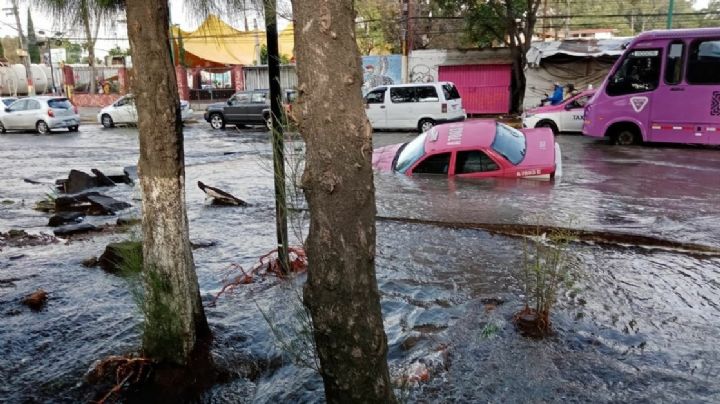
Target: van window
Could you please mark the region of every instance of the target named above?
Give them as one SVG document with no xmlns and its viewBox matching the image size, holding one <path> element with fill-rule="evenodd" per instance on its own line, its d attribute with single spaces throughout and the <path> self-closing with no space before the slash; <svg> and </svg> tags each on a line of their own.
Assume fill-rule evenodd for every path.
<svg viewBox="0 0 720 404">
<path fill-rule="evenodd" d="M 35 100 L 28 100 L 27 103 L 25 110 L 37 110 L 41 109 L 41 106 L 39 102 Z"/>
<path fill-rule="evenodd" d="M 473 150 L 471 151 L 466 151 L 458 152 L 456 158 L 456 165 L 455 174 L 486 172 L 495 171 L 499 169 L 498 165 L 488 156 L 484 152 L 477 150 Z"/>
<path fill-rule="evenodd" d="M 365 97 L 366 103 L 371 104 L 383 104 L 386 90 L 385 88 L 381 89 L 380 89 L 369 92 Z"/>
<path fill-rule="evenodd" d="M 607 86 L 607 95 L 614 96 L 651 91 L 658 87 L 660 72 L 660 50 L 656 49 L 652 50 L 634 50 L 627 54 L 615 73 L 611 76 Z"/>
<path fill-rule="evenodd" d="M 691 84 L 720 84 L 720 38 L 713 40 L 698 40 L 690 45 L 688 57 L 687 82 Z"/>
<path fill-rule="evenodd" d="M 461 98 L 459 93 L 455 86 L 451 84 L 443 84 L 443 92 L 446 100 L 450 100 L 459 99 Z"/>
<path fill-rule="evenodd" d="M 265 103 L 268 95 L 268 93 L 264 92 L 253 92 L 251 98 L 251 103 Z"/>
<path fill-rule="evenodd" d="M 390 95 L 392 103 L 402 103 L 415 102 L 414 98 L 415 96 L 415 87 L 394 87 L 390 89 Z"/>
<path fill-rule="evenodd" d="M 416 88 L 416 96 L 418 102 L 438 102 L 439 100 L 437 91 L 435 87 L 431 86 L 421 86 Z"/>
<path fill-rule="evenodd" d="M 450 159 L 450 155 L 449 151 L 448 153 L 443 153 L 432 155 L 426 158 L 417 165 L 413 170 L 413 174 L 448 174 L 448 170 Z"/>
<path fill-rule="evenodd" d="M 673 85 L 679 84 L 682 80 L 683 60 L 684 42 L 672 42 L 670 45 L 667 57 L 665 71 L 665 83 Z"/>
</svg>

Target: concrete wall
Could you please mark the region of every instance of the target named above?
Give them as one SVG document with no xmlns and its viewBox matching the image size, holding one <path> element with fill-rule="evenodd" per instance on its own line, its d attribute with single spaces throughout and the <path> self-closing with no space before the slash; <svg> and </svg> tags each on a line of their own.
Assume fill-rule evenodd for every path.
<svg viewBox="0 0 720 404">
<path fill-rule="evenodd" d="M 416 50 L 412 52 L 409 57 L 408 68 L 408 80 L 411 82 L 432 82 L 438 80 L 438 67 L 444 65 L 492 64 L 510 64 L 511 62 L 509 49 L 504 48 L 491 48 L 493 49 L 475 50 L 446 50 L 442 49 L 424 50 Z"/>
</svg>

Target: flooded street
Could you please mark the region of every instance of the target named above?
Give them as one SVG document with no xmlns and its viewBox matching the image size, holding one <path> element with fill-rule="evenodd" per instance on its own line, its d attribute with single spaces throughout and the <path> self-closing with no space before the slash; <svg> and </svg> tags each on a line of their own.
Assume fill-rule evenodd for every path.
<svg viewBox="0 0 720 404">
<path fill-rule="evenodd" d="M 676 146 L 616 147 L 578 136 L 560 136 L 565 174 L 554 181 L 499 179 L 466 181 L 376 174 L 378 216 L 377 269 L 393 379 L 422 374 L 418 382 L 401 383 L 396 393 L 411 402 L 719 402 L 720 392 L 720 256 L 629 245 L 623 235 L 648 236 L 673 243 L 689 243 L 720 249 L 720 149 Z M 295 343 L 304 326 L 298 314 L 303 277 L 288 283 L 262 277 L 209 305 L 236 263 L 247 269 L 275 245 L 272 155 L 267 132 L 244 130 L 211 131 L 205 121 L 186 126 L 187 204 L 191 240 L 215 243 L 194 251 L 201 292 L 214 336 L 213 354 L 217 363 L 234 377 L 204 394 L 202 402 L 324 402 L 320 375 L 297 361 L 308 354 Z M 41 247 L 2 247 L 0 257 L 0 402 L 88 402 L 96 393 L 82 379 L 93 363 L 106 356 L 138 351 L 142 321 L 127 279 L 80 265 L 88 257 L 100 255 L 109 242 L 138 237 L 137 230 L 129 234 L 105 232 Z M 0 233 L 12 229 L 51 234 L 47 214 L 31 209 L 72 169 L 118 174 L 138 161 L 137 129 L 127 128 L 108 130 L 85 124 L 77 134 L 0 134 Z M 474 229 L 409 222 L 396 219 L 482 224 L 545 225 L 606 232 L 617 236 L 616 244 L 571 243 L 570 263 L 577 278 L 573 286 L 562 291 L 551 319 L 557 334 L 541 342 L 519 336 L 510 320 L 523 305 L 523 239 Z M 247 207 L 212 207 L 196 184 L 198 180 L 227 191 L 251 204 Z M 137 185 L 101 189 L 103 193 L 134 205 L 119 217 L 139 217 L 140 196 Z M 39 287 L 49 293 L 47 307 L 34 313 L 19 302 Z M 409 140 L 414 134 L 379 132 L 374 137 L 375 147 Z M 299 244 L 304 232 L 303 222 L 294 221 L 291 244 Z M 118 217 L 88 217 L 86 223 L 114 223 Z M 303 144 L 290 142 L 288 150 L 299 156 Z"/>
</svg>

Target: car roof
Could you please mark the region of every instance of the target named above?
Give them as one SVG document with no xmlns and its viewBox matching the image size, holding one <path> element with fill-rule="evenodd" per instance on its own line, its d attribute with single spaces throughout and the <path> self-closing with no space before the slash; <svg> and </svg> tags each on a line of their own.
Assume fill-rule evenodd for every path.
<svg viewBox="0 0 720 404">
<path fill-rule="evenodd" d="M 416 83 L 397 84 L 393 84 L 377 86 L 368 91 L 372 91 L 381 88 L 392 88 L 413 87 L 426 86 L 443 85 L 447 84 L 455 86 L 453 82 L 443 81 L 438 82 Z"/>
<path fill-rule="evenodd" d="M 497 121 L 490 119 L 480 119 L 446 124 L 436 126 L 429 130 L 425 143 L 425 149 L 427 153 L 432 153 L 451 149 L 477 147 L 478 148 L 486 148 L 490 146 L 494 140 L 496 131 Z"/>
</svg>

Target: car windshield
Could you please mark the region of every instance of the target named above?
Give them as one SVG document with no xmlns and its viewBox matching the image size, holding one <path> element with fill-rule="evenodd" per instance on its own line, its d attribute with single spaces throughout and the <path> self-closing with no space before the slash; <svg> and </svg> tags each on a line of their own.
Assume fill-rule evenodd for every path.
<svg viewBox="0 0 720 404">
<path fill-rule="evenodd" d="M 490 147 L 507 160 L 514 165 L 518 165 L 524 158 L 526 153 L 526 141 L 525 136 L 522 132 L 499 122 L 496 126 L 496 136 Z"/>
<path fill-rule="evenodd" d="M 47 101 L 50 108 L 57 109 L 72 109 L 73 107 L 69 100 L 65 99 L 51 99 Z"/>
<path fill-rule="evenodd" d="M 18 100 L 14 98 L 7 98 L 2 100 L 5 106 L 8 106 L 14 102 Z"/>
<path fill-rule="evenodd" d="M 414 164 L 417 160 L 423 156 L 425 152 L 424 147 L 427 131 L 410 142 L 405 144 L 401 149 L 395 165 L 395 170 L 399 172 L 403 173 Z"/>
</svg>

